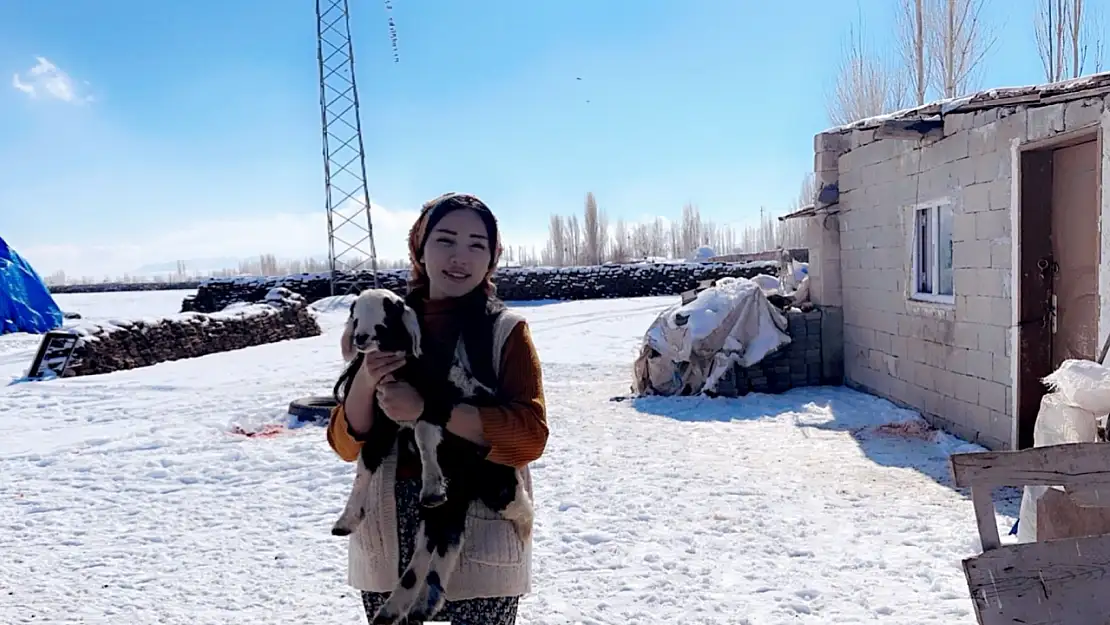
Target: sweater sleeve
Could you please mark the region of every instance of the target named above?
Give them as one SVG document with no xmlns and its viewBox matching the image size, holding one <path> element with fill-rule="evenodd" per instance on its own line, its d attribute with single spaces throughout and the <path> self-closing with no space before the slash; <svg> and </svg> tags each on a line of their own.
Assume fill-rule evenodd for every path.
<svg viewBox="0 0 1110 625">
<path fill-rule="evenodd" d="M 335 453 L 346 462 L 352 462 L 357 459 L 363 445 L 364 441 L 351 430 L 346 419 L 344 407 L 340 404 L 331 410 L 329 422 L 327 429 L 327 441 Z"/>
<path fill-rule="evenodd" d="M 547 421 L 540 362 L 526 322 L 520 321 L 509 335 L 504 346 L 500 368 L 500 389 L 507 401 L 501 405 L 479 407 L 484 437 L 490 446 L 487 457 L 490 461 L 510 466 L 521 467 L 539 458 L 545 449 L 549 431 Z"/>
</svg>

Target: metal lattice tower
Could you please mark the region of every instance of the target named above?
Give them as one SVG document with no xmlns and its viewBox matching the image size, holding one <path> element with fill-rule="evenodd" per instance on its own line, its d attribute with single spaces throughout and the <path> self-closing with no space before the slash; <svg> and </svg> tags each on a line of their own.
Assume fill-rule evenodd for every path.
<svg viewBox="0 0 1110 625">
<path fill-rule="evenodd" d="M 365 156 L 361 128 L 347 0 L 316 0 L 323 149 L 332 295 L 343 295 L 358 291 L 371 285 L 378 287 L 376 246 L 374 242 L 370 203 L 366 180 Z M 341 280 L 338 273 L 341 269 L 350 272 L 353 281 Z"/>
</svg>

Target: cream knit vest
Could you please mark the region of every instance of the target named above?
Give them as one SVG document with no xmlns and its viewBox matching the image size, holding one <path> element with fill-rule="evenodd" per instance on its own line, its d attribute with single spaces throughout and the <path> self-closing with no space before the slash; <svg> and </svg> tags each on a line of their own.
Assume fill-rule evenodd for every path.
<svg viewBox="0 0 1110 625">
<path fill-rule="evenodd" d="M 473 502 L 468 512 L 464 536 L 464 544 L 457 568 L 445 589 L 448 601 L 484 597 L 520 596 L 530 592 L 531 562 L 531 541 L 526 543 L 519 537 L 513 524 L 480 502 Z M 394 492 L 397 457 L 397 444 L 373 476 L 366 517 L 349 539 L 348 558 L 348 583 L 359 590 L 390 593 L 398 582 L 399 548 L 397 534 L 397 513 Z M 494 373 L 499 374 L 504 342 L 523 317 L 505 308 L 494 325 Z M 522 471 L 528 493 L 533 493 L 529 472 L 526 466 Z"/>
</svg>

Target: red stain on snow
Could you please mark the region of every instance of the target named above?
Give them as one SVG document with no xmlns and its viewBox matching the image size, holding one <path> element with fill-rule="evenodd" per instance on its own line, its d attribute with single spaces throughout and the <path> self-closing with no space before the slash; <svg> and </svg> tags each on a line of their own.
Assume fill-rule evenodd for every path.
<svg viewBox="0 0 1110 625">
<path fill-rule="evenodd" d="M 256 431 L 249 431 L 244 429 L 239 426 L 233 426 L 229 433 L 252 438 L 267 438 L 277 436 L 285 432 L 286 428 L 281 425 L 272 424 L 264 426 L 260 429 Z"/>
</svg>

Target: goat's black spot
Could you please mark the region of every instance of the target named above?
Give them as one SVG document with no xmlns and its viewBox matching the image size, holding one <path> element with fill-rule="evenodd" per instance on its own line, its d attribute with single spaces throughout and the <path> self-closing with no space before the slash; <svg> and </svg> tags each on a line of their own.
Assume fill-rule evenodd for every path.
<svg viewBox="0 0 1110 625">
<path fill-rule="evenodd" d="M 375 326 L 374 333 L 378 341 L 379 347 L 382 351 L 391 351 L 410 352 L 412 348 L 412 338 L 404 324 L 405 305 L 402 301 L 389 298 L 382 299 L 383 317 L 382 322 Z"/>
<path fill-rule="evenodd" d="M 400 581 L 402 587 L 407 590 L 411 590 L 415 585 L 417 581 L 415 572 L 411 569 L 407 569 Z"/>
</svg>

